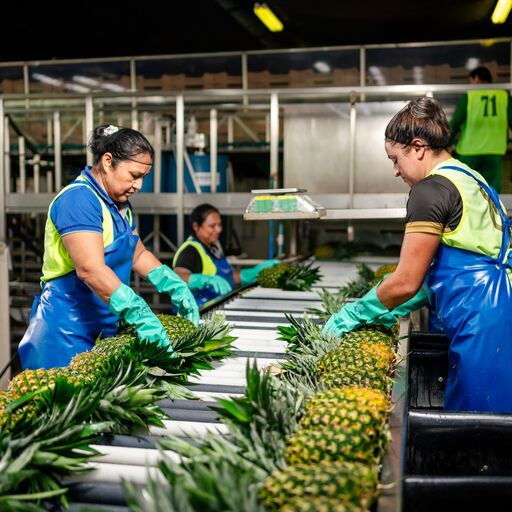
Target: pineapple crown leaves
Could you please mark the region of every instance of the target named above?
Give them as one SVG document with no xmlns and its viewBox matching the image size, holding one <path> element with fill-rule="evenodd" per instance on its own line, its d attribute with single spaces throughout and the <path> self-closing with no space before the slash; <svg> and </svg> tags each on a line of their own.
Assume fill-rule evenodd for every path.
<svg viewBox="0 0 512 512">
<path fill-rule="evenodd" d="M 260 372 L 255 361 L 251 364 L 248 360 L 245 372 L 247 385 L 244 396 L 240 397 L 234 397 L 228 400 L 224 399 L 216 399 L 220 407 L 214 406 L 209 407 L 220 414 L 222 419 L 227 423 L 236 425 L 242 429 L 251 424 L 256 424 L 263 428 L 280 432 L 286 437 L 289 430 L 290 419 L 296 416 L 304 397 L 299 393 L 294 393 L 268 372 Z"/>
<path fill-rule="evenodd" d="M 187 333 L 170 338 L 173 352 L 169 352 L 167 348 L 153 342 L 134 340 L 134 351 L 139 355 L 146 366 L 159 368 L 174 377 L 180 382 L 185 380 L 183 376 L 190 374 L 196 374 L 203 369 L 211 369 L 211 361 L 222 359 L 231 356 L 234 350 L 231 345 L 236 338 L 228 335 L 232 326 L 226 323 L 222 315 L 215 315 L 205 321 L 199 328 Z"/>
<path fill-rule="evenodd" d="M 286 318 L 290 322 L 290 326 L 278 326 L 278 331 L 280 335 L 277 339 L 287 342 L 287 353 L 292 353 L 300 350 L 301 347 L 306 346 L 314 340 L 322 339 L 321 330 L 321 326 L 304 314 L 303 318 L 297 319 L 292 315 L 288 313 L 284 313 Z"/>
<path fill-rule="evenodd" d="M 318 294 L 322 302 L 321 308 L 307 308 L 306 311 L 324 321 L 327 321 L 332 315 L 340 310 L 345 304 L 348 296 L 344 291 L 333 293 L 323 288 Z"/>
<path fill-rule="evenodd" d="M 275 288 L 280 288 L 284 290 L 309 290 L 313 284 L 321 278 L 319 267 L 313 267 L 313 261 L 296 264 L 285 263 L 279 264 L 273 267 L 262 270 L 258 276 L 258 282 L 261 286 Z"/>
<path fill-rule="evenodd" d="M 236 511 L 263 512 L 257 498 L 257 486 L 269 474 L 246 458 L 244 450 L 234 444 L 230 440 L 208 434 L 199 447 L 187 447 L 185 442 L 173 436 L 169 440 L 159 443 L 159 449 L 172 449 L 183 456 L 179 462 L 171 458 L 164 452 L 159 463 L 159 468 L 170 484 L 167 495 L 174 507 L 179 503 L 185 505 L 180 510 Z M 144 490 L 150 495 L 150 485 Z M 179 488 L 182 492 L 176 493 Z"/>
<path fill-rule="evenodd" d="M 322 389 L 326 386 L 318 380 L 318 375 L 317 368 L 319 360 L 326 354 L 336 349 L 339 345 L 339 340 L 332 338 L 321 338 L 316 340 L 312 340 L 305 344 L 299 341 L 297 349 L 293 352 L 289 354 L 289 359 L 280 364 L 280 367 L 283 371 L 279 375 L 280 380 L 287 382 L 291 387 L 301 387 L 305 393 L 312 393 Z"/>
<path fill-rule="evenodd" d="M 313 267 L 314 262 L 312 261 L 305 263 L 296 265 L 290 272 L 285 273 L 279 277 L 278 282 L 279 286 L 284 290 L 294 290 L 305 291 L 310 290 L 312 285 L 321 279 L 320 268 L 319 266 Z"/>
<path fill-rule="evenodd" d="M 52 389 L 47 388 L 39 395 L 47 406 L 41 414 L 34 415 L 31 420 L 20 422 L 1 439 L 0 452 L 2 456 L 0 463 L 0 474 L 4 477 L 0 479 L 1 495 L 10 497 L 14 504 L 19 500 L 31 499 L 35 500 L 58 496 L 62 504 L 66 505 L 67 501 L 60 485 L 60 478 L 68 474 L 80 472 L 86 469 L 84 465 L 90 457 L 98 453 L 88 445 L 94 441 L 98 433 L 108 431 L 112 426 L 111 422 L 85 423 L 91 415 L 91 411 L 97 406 L 99 395 L 81 390 L 77 393 L 75 388 L 64 380 L 58 379 Z M 18 495 L 20 487 L 26 494 Z M 30 510 L 30 508 L 21 508 L 18 510 Z"/>
<path fill-rule="evenodd" d="M 371 289 L 371 283 L 374 278 L 374 273 L 366 264 L 359 264 L 357 267 L 358 275 L 356 279 L 350 281 L 339 289 L 338 294 L 341 297 L 359 298 L 366 294 Z"/>
</svg>

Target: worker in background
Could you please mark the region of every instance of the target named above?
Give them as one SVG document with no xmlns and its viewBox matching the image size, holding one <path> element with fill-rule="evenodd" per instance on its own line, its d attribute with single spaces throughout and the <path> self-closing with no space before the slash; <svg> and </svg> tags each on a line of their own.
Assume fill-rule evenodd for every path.
<svg viewBox="0 0 512 512">
<path fill-rule="evenodd" d="M 427 295 L 450 341 L 449 356 L 449 372 L 445 395 L 445 409 L 467 411 L 512 412 L 512 330 L 509 325 L 512 308 L 510 222 L 496 192 L 478 172 L 452 157 L 448 151 L 450 132 L 446 116 L 435 99 L 424 97 L 410 102 L 392 118 L 385 131 L 385 149 L 393 164 L 395 176 L 400 177 L 411 187 L 408 201 L 405 233 L 397 270 L 358 301 L 347 305 L 329 319 L 323 332 L 339 336 L 364 324 L 379 323 L 390 326 L 396 321 L 396 316 L 415 309 L 428 301 Z M 429 292 L 415 295 L 425 282 Z"/>
<path fill-rule="evenodd" d="M 96 127 L 89 144 L 94 159 L 92 167 L 87 166 L 76 179 L 59 193 L 49 207 L 45 231 L 45 245 L 41 283 L 42 289 L 33 304 L 29 326 L 19 346 L 19 354 L 23 368 L 48 368 L 67 365 L 75 354 L 92 349 L 97 338 L 115 336 L 119 319 L 134 327 L 139 338 L 170 347 L 169 340 L 162 325 L 143 299 L 129 287 L 132 270 L 150 282 L 160 292 L 167 292 L 179 313 L 198 324 L 199 314 L 194 298 L 183 280 L 145 248 L 137 233 L 133 211 L 129 201 L 130 196 L 139 190 L 152 165 L 154 149 L 139 131 L 110 125 Z"/>
<path fill-rule="evenodd" d="M 497 192 L 501 192 L 501 180 L 503 157 L 506 153 L 508 138 L 508 127 L 512 125 L 512 103 L 508 91 L 497 89 L 485 89 L 471 90 L 459 99 L 451 123 L 451 144 L 454 144 L 458 136 L 456 150 L 459 160 L 471 168 L 476 169 Z M 471 71 L 469 75 L 469 83 L 474 84 L 491 84 L 493 80 L 488 68 L 481 66 Z"/>
<path fill-rule="evenodd" d="M 188 285 L 193 292 L 199 306 L 220 295 L 224 295 L 240 285 L 244 286 L 255 283 L 260 271 L 278 263 L 278 260 L 266 260 L 253 267 L 240 270 L 234 270 L 224 255 L 219 239 L 222 229 L 222 222 L 219 210 L 210 204 L 201 204 L 191 212 L 190 219 L 192 234 L 179 248 L 173 260 L 173 267 L 175 271 Z"/>
</svg>

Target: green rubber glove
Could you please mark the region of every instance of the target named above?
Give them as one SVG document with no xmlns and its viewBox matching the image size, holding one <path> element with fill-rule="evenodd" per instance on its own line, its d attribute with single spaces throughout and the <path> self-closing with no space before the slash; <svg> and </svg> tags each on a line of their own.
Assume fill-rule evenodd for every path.
<svg viewBox="0 0 512 512">
<path fill-rule="evenodd" d="M 169 294 L 171 298 L 171 303 L 177 307 L 178 313 L 193 322 L 196 327 L 199 323 L 199 311 L 194 297 L 184 281 L 173 271 L 166 265 L 162 265 L 151 270 L 147 276 L 148 281 L 156 288 L 159 293 L 165 292 Z"/>
<path fill-rule="evenodd" d="M 276 265 L 281 262 L 276 259 L 269 259 L 271 260 L 266 260 L 258 264 L 253 267 L 243 269 L 240 271 L 241 285 L 244 286 L 255 283 L 257 279 L 259 273 L 266 268 L 268 268 Z"/>
<path fill-rule="evenodd" d="M 147 340 L 151 342 L 157 342 L 161 346 L 167 346 L 171 352 L 172 348 L 169 339 L 163 326 L 159 320 L 149 307 L 142 297 L 138 296 L 132 289 L 124 284 L 122 284 L 111 294 L 109 308 L 111 312 L 129 324 L 134 326 L 139 340 Z"/>
<path fill-rule="evenodd" d="M 377 297 L 377 289 L 380 282 L 363 297 L 357 301 L 346 305 L 337 313 L 331 316 L 322 330 L 322 334 L 327 334 L 339 337 L 363 325 L 374 323 L 388 327 L 392 327 L 397 321 L 399 316 L 404 316 L 428 303 L 428 292 L 422 287 L 415 296 L 408 301 L 392 310 L 390 310 L 383 305 Z"/>
<path fill-rule="evenodd" d="M 221 295 L 229 293 L 232 289 L 231 285 L 226 279 L 221 276 L 213 275 L 209 275 L 194 273 L 189 276 L 188 285 L 191 290 L 202 289 L 206 287 L 210 287 L 214 290 L 216 294 Z"/>
</svg>

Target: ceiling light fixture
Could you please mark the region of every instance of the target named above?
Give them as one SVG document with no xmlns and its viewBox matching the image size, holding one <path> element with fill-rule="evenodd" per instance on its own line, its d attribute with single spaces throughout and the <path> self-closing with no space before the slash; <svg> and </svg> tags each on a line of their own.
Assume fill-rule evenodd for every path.
<svg viewBox="0 0 512 512">
<path fill-rule="evenodd" d="M 284 27 L 282 22 L 279 19 L 268 6 L 264 3 L 255 3 L 253 9 L 253 10 L 256 15 L 265 26 L 272 32 L 278 32 L 282 31 Z"/>
<path fill-rule="evenodd" d="M 498 0 L 498 1 L 492 15 L 491 19 L 494 24 L 501 24 L 505 22 L 507 18 L 512 7 L 512 0 Z"/>
</svg>

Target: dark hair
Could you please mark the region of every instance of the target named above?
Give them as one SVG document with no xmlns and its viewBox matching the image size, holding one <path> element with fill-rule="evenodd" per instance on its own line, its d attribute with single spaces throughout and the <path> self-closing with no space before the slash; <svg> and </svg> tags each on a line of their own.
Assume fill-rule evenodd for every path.
<svg viewBox="0 0 512 512">
<path fill-rule="evenodd" d="M 193 233 L 194 231 L 193 224 L 196 223 L 201 226 L 209 215 L 214 212 L 220 215 L 220 213 L 218 209 L 212 205 L 207 203 L 198 205 L 194 208 L 190 215 L 190 223 Z"/>
<path fill-rule="evenodd" d="M 112 163 L 114 167 L 121 161 L 131 159 L 140 154 L 149 154 L 152 160 L 154 156 L 154 149 L 144 135 L 138 131 L 128 128 L 123 128 L 112 125 L 102 125 L 95 128 L 88 145 L 93 155 L 93 163 L 96 165 L 101 159 L 104 154 L 108 152 L 112 153 Z"/>
<path fill-rule="evenodd" d="M 478 77 L 482 82 L 491 83 L 493 82 L 492 74 L 488 68 L 484 66 L 480 66 L 470 71 L 469 76 L 469 77 L 474 78 Z"/>
<path fill-rule="evenodd" d="M 394 116 L 388 124 L 385 131 L 385 137 L 387 141 L 393 144 L 398 143 L 408 147 L 415 138 L 419 138 L 437 154 L 438 153 L 449 146 L 450 136 L 450 128 L 445 114 L 441 106 L 435 99 L 428 97 L 420 97 L 420 98 L 412 100 Z"/>
</svg>

